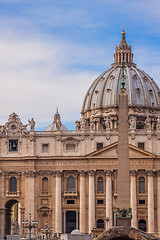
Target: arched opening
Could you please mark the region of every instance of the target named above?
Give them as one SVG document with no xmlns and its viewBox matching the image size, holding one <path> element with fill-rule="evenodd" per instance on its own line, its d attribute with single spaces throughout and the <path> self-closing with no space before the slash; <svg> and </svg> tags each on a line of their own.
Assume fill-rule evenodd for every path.
<svg viewBox="0 0 160 240">
<path fill-rule="evenodd" d="M 71 176 L 67 178 L 67 191 L 70 192 L 75 192 L 75 180 L 73 176 Z"/>
<path fill-rule="evenodd" d="M 143 177 L 139 177 L 139 192 L 141 193 L 145 193 L 145 178 Z"/>
<path fill-rule="evenodd" d="M 97 222 L 97 228 L 104 228 L 104 220 L 102 219 L 98 219 Z"/>
<path fill-rule="evenodd" d="M 42 180 L 42 193 L 48 193 L 48 178 L 46 177 L 45 176 Z"/>
<path fill-rule="evenodd" d="M 5 221 L 5 232 L 4 230 L 5 236 L 8 235 L 15 234 L 19 234 L 19 230 L 21 222 L 20 221 L 20 205 L 18 201 L 16 200 L 9 200 L 5 205 L 6 210 Z"/>
<path fill-rule="evenodd" d="M 146 221 L 144 219 L 140 219 L 142 220 L 139 220 L 138 224 L 138 228 L 143 231 L 146 231 Z"/>
<path fill-rule="evenodd" d="M 16 191 L 17 193 L 17 181 L 16 177 L 11 177 L 9 181 L 9 192 L 15 193 Z"/>
<path fill-rule="evenodd" d="M 102 177 L 98 177 L 97 182 L 97 192 L 103 192 L 103 178 Z"/>
</svg>

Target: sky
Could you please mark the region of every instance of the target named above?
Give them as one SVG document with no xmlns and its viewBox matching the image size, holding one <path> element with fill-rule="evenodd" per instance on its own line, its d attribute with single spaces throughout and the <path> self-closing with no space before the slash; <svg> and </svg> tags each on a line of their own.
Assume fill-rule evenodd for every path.
<svg viewBox="0 0 160 240">
<path fill-rule="evenodd" d="M 125 0 L 18 0 L 0 0 L 0 82 L 1 86 L 0 103 L 0 126 L 6 123 L 10 113 L 15 112 L 18 114 L 23 124 L 27 124 L 28 119 L 34 118 L 36 123 L 36 130 L 44 130 L 53 121 L 53 117 L 58 106 L 62 122 L 70 129 L 75 129 L 75 121 L 81 118 L 81 111 L 83 100 L 88 89 L 96 77 L 109 68 L 112 63 L 116 45 L 120 44 L 121 38 L 122 26 L 125 25 L 126 36 L 128 44 L 132 46 L 132 50 L 134 54 L 134 63 L 141 69 L 150 75 L 160 87 L 160 0 L 133 0 L 131 1 Z"/>
</svg>

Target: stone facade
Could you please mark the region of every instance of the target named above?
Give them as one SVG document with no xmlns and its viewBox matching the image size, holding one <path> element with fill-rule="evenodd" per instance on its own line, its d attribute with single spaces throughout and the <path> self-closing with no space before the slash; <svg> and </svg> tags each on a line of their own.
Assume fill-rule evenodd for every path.
<svg viewBox="0 0 160 240">
<path fill-rule="evenodd" d="M 33 234 L 40 235 L 41 229 L 48 221 L 48 226 L 53 228 L 53 233 L 69 233 L 74 229 L 79 229 L 83 233 L 90 233 L 94 229 L 108 229 L 116 224 L 115 217 L 115 213 L 117 205 L 117 180 L 118 158 L 118 103 L 112 104 L 107 103 L 105 106 L 86 104 L 87 98 L 90 94 L 90 103 L 97 100 L 91 97 L 96 94 L 100 94 L 100 89 L 95 93 L 96 89 L 94 87 L 94 93 L 89 91 L 84 101 L 81 120 L 76 122 L 76 131 L 68 131 L 65 126 L 61 123 L 60 115 L 57 110 L 53 122 L 45 131 L 35 131 L 35 122 L 33 118 L 25 126 L 21 121 L 17 114 L 12 113 L 6 123 L 0 127 L 0 230 L 1 236 L 12 233 L 12 225 L 13 221 L 18 221 L 19 225 L 19 233 L 24 237 L 28 230 L 23 228 L 22 220 L 27 220 L 30 213 L 33 219 L 38 220 L 38 227 L 32 230 Z M 144 74 L 138 73 L 142 81 L 146 81 L 142 86 L 148 86 L 150 92 L 145 94 L 145 102 L 148 97 L 148 105 L 144 104 L 143 97 L 140 97 L 140 104 L 136 103 L 130 104 L 128 109 L 129 149 L 130 177 L 129 175 L 130 193 L 130 203 L 133 215 L 132 222 L 132 227 L 138 227 L 150 233 L 160 233 L 160 129 L 159 87 L 150 86 L 151 78 L 143 78 Z M 127 84 L 127 79 L 131 80 L 127 72 L 134 72 L 136 68 L 132 61 L 133 57 L 129 49 L 130 57 L 124 57 L 131 62 L 125 62 L 125 79 Z M 109 70 L 109 79 L 101 76 L 94 82 L 114 81 L 118 84 L 119 75 L 115 73 L 111 75 Z M 115 70 L 121 67 L 122 62 L 120 60 L 119 55 L 115 55 L 115 62 L 112 68 L 112 73 L 115 71 L 120 74 L 120 70 Z M 121 57 L 127 46 L 123 33 L 121 48 L 117 48 L 117 54 L 121 53 Z M 139 94 L 138 85 L 136 92 L 134 87 L 128 96 L 134 94 Z M 132 75 L 134 81 L 138 84 L 137 75 Z M 102 88 L 104 93 L 109 94 L 110 90 Z M 149 105 L 151 99 L 156 104 Z"/>
</svg>

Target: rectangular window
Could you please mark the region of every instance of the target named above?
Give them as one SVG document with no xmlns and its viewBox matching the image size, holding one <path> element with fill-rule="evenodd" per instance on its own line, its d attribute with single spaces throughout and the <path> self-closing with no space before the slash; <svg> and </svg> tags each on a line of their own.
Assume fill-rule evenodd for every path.
<svg viewBox="0 0 160 240">
<path fill-rule="evenodd" d="M 42 144 L 42 152 L 44 153 L 49 152 L 49 144 Z"/>
<path fill-rule="evenodd" d="M 16 139 L 14 140 L 9 140 L 9 152 L 17 152 L 18 150 L 18 140 Z"/>
<path fill-rule="evenodd" d="M 139 200 L 139 204 L 145 204 L 145 200 Z"/>
<path fill-rule="evenodd" d="M 144 142 L 139 142 L 138 144 L 138 148 L 142 149 L 143 151 L 144 149 Z"/>
<path fill-rule="evenodd" d="M 66 144 L 66 150 L 69 151 L 75 151 L 75 146 L 76 148 L 75 144 L 71 143 L 67 143 L 69 144 Z"/>
<path fill-rule="evenodd" d="M 103 204 L 105 202 L 101 199 L 99 199 L 98 201 L 97 199 L 97 204 Z"/>
<path fill-rule="evenodd" d="M 67 204 L 74 204 L 76 202 L 73 200 L 67 200 Z"/>
<path fill-rule="evenodd" d="M 99 150 L 103 148 L 103 143 L 97 143 L 97 150 Z"/>
</svg>

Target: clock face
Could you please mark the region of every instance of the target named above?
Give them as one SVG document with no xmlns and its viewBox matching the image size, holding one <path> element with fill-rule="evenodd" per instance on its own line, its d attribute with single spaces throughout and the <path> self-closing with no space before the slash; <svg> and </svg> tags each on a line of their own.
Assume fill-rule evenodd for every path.
<svg viewBox="0 0 160 240">
<path fill-rule="evenodd" d="M 18 127 L 16 123 L 11 123 L 9 127 L 10 131 L 14 132 L 18 131 Z"/>
</svg>

